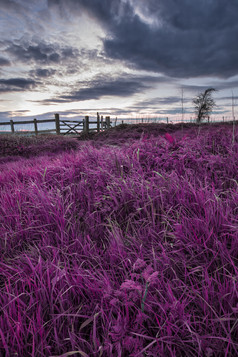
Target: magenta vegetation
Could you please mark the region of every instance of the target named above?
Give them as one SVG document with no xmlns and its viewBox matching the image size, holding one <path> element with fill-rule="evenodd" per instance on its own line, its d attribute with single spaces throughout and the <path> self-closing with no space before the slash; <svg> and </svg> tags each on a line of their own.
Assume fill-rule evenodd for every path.
<svg viewBox="0 0 238 357">
<path fill-rule="evenodd" d="M 87 141 L 50 137 L 32 139 L 0 137 L 1 152 L 0 177 L 1 196 L 0 217 L 0 355 L 8 357 L 49 356 L 141 357 L 145 356 L 176 357 L 189 356 L 238 356 L 238 263 L 238 136 L 229 125 L 192 127 L 159 129 L 148 125 L 119 127 L 93 136 Z"/>
</svg>

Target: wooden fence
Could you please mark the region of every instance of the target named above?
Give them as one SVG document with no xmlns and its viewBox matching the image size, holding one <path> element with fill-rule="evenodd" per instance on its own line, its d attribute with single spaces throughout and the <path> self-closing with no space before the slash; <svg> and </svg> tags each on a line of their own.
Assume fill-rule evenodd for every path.
<svg viewBox="0 0 238 357">
<path fill-rule="evenodd" d="M 10 122 L 4 122 L 0 123 L 0 126 L 10 126 L 10 132 L 13 134 L 33 134 L 37 135 L 39 134 L 56 133 L 57 135 L 78 134 L 82 132 L 86 133 L 93 132 L 97 131 L 98 132 L 105 130 L 111 127 L 110 116 L 105 117 L 105 119 L 97 113 L 97 121 L 90 121 L 89 116 L 85 116 L 85 118 L 81 120 L 77 120 L 60 119 L 59 114 L 55 114 L 55 119 L 46 119 L 40 120 L 36 119 L 29 121 L 16 121 L 10 120 Z M 25 125 L 28 124 L 34 124 L 34 130 L 32 131 L 23 130 L 19 131 L 16 131 L 16 125 Z M 45 123 L 52 123 L 55 122 L 55 128 L 53 129 L 39 130 L 38 124 Z M 90 127 L 93 123 L 95 127 Z M 7 130 L 6 133 L 10 133 Z"/>
<path fill-rule="evenodd" d="M 196 118 L 194 117 L 187 118 L 175 117 L 153 117 L 147 116 L 149 117 L 143 117 L 127 118 L 123 120 L 118 121 L 117 118 L 114 121 L 114 126 L 121 124 L 128 124 L 153 123 L 157 124 L 156 123 L 160 124 L 161 123 L 171 124 L 184 123 L 182 124 L 189 123 L 196 123 Z M 213 118 L 209 117 L 202 121 L 203 125 L 205 123 L 221 123 L 230 122 L 237 119 L 230 117 L 224 117 L 223 115 L 222 119 Z"/>
<path fill-rule="evenodd" d="M 36 119 L 29 121 L 15 121 L 11 120 L 8 122 L 0 122 L 0 126 L 10 126 L 10 130 L 6 131 L 1 131 L 0 129 L 0 134 L 6 133 L 25 134 L 36 135 L 40 134 L 55 133 L 58 135 L 65 135 L 72 134 L 77 135 L 82 132 L 88 133 L 91 132 L 98 132 L 106 130 L 112 126 L 112 122 L 109 115 L 104 118 L 97 113 L 97 117 L 96 120 L 90 120 L 88 115 L 84 117 L 86 118 L 79 120 L 75 120 L 61 119 L 59 114 L 55 114 L 55 119 L 46 119 L 40 120 Z M 121 120 L 114 119 L 113 126 L 126 123 L 128 124 L 151 123 L 162 123 L 164 122 L 168 124 L 185 123 L 189 122 L 193 123 L 197 122 L 195 118 L 191 118 L 185 119 L 181 122 L 181 118 L 157 117 L 158 118 L 148 117 L 141 117 L 137 118 L 129 118 Z M 24 125 L 27 124 L 34 124 L 34 131 L 21 130 L 17 131 L 16 129 L 16 125 Z M 39 130 L 38 124 L 42 123 L 54 123 L 54 128 L 50 129 Z M 216 120 L 209 118 L 207 122 L 210 123 L 227 122 L 232 120 L 231 119 L 223 116 L 222 120 Z M 236 121 L 233 116 L 232 121 Z"/>
</svg>

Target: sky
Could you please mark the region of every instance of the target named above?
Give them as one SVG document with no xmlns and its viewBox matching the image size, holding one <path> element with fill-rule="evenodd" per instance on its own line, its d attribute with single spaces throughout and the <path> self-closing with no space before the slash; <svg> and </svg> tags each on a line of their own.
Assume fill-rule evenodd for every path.
<svg viewBox="0 0 238 357">
<path fill-rule="evenodd" d="M 0 0 L 0 121 L 53 118 L 54 113 L 59 113 L 62 118 L 74 119 L 87 115 L 95 116 L 96 112 L 118 118 L 137 117 L 183 117 L 186 121 L 194 116 L 193 98 L 201 92 L 210 87 L 217 89 L 213 96 L 216 102 L 213 115 L 220 118 L 232 118 L 232 94 L 235 114 L 236 110 L 238 79 L 238 19 L 238 0 L 47 0 Z"/>
</svg>

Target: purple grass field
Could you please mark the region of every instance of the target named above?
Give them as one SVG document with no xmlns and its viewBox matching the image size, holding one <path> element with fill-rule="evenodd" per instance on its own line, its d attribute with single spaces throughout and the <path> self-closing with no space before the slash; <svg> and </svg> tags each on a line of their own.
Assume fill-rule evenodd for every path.
<svg viewBox="0 0 238 357">
<path fill-rule="evenodd" d="M 188 125 L 139 124 L 123 125 L 81 139 L 51 136 L 29 138 L 0 135 L 0 255 L 0 356 L 13 357 L 75 356 L 84 357 L 142 357 L 146 356 L 173 357 L 221 357 L 238 355 L 238 147 L 238 130 L 230 125 Z"/>
</svg>

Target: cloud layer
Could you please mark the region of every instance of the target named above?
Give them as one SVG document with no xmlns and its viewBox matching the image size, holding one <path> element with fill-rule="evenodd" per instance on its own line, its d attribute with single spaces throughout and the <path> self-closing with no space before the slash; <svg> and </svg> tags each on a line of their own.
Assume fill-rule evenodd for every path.
<svg viewBox="0 0 238 357">
<path fill-rule="evenodd" d="M 54 43 L 48 44 L 44 42 L 36 43 L 31 43 L 27 41 L 17 41 L 20 43 L 10 43 L 6 50 L 5 50 L 7 54 L 11 55 L 19 61 L 26 63 L 27 62 L 36 63 L 36 62 L 44 64 L 55 64 L 59 63 L 63 61 L 71 60 L 78 57 L 79 53 L 77 49 L 70 47 L 64 46 L 60 46 Z"/>
<path fill-rule="evenodd" d="M 137 93 L 153 87 L 154 83 L 161 82 L 162 83 L 167 80 L 163 77 L 160 78 L 151 76 L 134 76 L 126 75 L 121 74 L 118 78 L 111 78 L 105 75 L 103 76 L 98 76 L 89 81 L 79 82 L 72 87 L 68 94 L 63 94 L 45 101 L 43 102 L 47 104 L 70 102 L 81 101 L 93 100 L 98 99 L 105 97 L 127 97 Z"/>
<path fill-rule="evenodd" d="M 238 48 L 237 44 L 238 30 L 237 16 L 238 12 L 238 1 L 230 0 L 229 4 L 224 0 L 202 0 L 198 1 L 186 0 L 146 0 L 93 0 L 89 1 L 85 0 L 48 0 L 49 6 L 57 6 L 66 7 L 72 11 L 85 11 L 107 29 L 107 36 L 103 40 L 105 52 L 109 57 L 127 61 L 137 68 L 162 73 L 169 76 L 181 78 L 212 76 L 227 78 L 238 74 Z"/>
<path fill-rule="evenodd" d="M 14 92 L 27 90 L 31 90 L 36 87 L 37 83 L 36 81 L 30 79 L 20 78 L 12 78 L 10 79 L 0 79 L 0 92 L 5 93 L 10 92 Z"/>
</svg>

